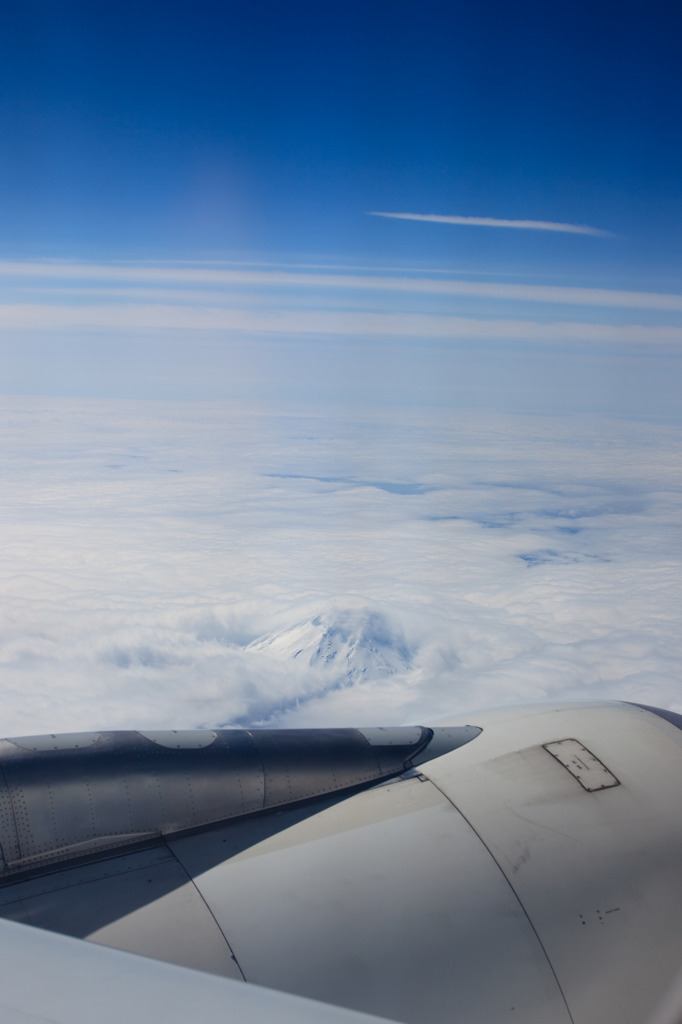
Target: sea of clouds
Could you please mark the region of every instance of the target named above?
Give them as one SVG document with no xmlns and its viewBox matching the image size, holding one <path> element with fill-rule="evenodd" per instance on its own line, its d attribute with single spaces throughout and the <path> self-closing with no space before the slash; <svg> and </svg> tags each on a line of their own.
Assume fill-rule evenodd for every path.
<svg viewBox="0 0 682 1024">
<path fill-rule="evenodd" d="M 681 427 L 675 423 L 395 410 L 261 408 L 211 403 L 15 398 L 0 400 L 2 480 L 2 584 L 0 602 L 0 675 L 3 735 L 110 728 L 165 728 L 265 724 L 286 726 L 427 723 L 452 713 L 515 701 L 607 697 L 682 709 Z"/>
</svg>

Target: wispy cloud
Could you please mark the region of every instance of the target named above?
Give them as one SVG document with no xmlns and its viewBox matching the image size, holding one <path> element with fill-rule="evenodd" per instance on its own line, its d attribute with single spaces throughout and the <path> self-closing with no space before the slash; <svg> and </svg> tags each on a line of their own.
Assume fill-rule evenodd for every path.
<svg viewBox="0 0 682 1024">
<path fill-rule="evenodd" d="M 446 341 L 460 339 L 546 343 L 578 342 L 648 346 L 682 346 L 682 327 L 559 321 L 548 322 L 499 318 L 494 319 L 414 313 L 382 313 L 347 311 L 276 310 L 270 311 L 197 307 L 168 304 L 128 304 L 68 305 L 0 305 L 0 329 L 49 331 L 80 328 L 109 331 L 164 330 L 240 332 L 246 334 L 276 334 L 285 336 L 314 335 L 364 339 L 380 337 Z"/>
<path fill-rule="evenodd" d="M 591 226 L 557 222 L 529 220 L 517 220 L 482 217 L 473 217 L 453 215 L 421 214 L 413 213 L 369 211 L 369 215 L 395 219 L 430 222 L 466 226 L 475 226 L 529 230 L 556 232 L 605 237 L 613 237 L 611 233 Z"/>
<path fill-rule="evenodd" d="M 242 269 L 170 268 L 165 266 L 58 263 L 0 262 L 0 281 L 27 280 L 96 282 L 105 286 L 120 282 L 127 282 L 140 288 L 155 284 L 176 288 L 181 285 L 213 289 L 213 296 L 220 295 L 222 289 L 243 289 L 303 291 L 353 291 L 412 295 L 429 294 L 445 297 L 540 303 L 558 305 L 586 306 L 682 312 L 682 295 L 677 294 L 610 289 L 463 280 L 438 280 L 405 276 L 354 275 L 319 273 L 299 273 Z"/>
</svg>

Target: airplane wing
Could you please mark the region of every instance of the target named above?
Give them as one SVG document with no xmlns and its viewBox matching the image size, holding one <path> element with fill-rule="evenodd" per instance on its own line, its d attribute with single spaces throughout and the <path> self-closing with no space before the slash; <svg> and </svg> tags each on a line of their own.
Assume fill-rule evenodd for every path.
<svg viewBox="0 0 682 1024">
<path fill-rule="evenodd" d="M 682 964 L 682 717 L 655 709 L 614 702 L 513 708 L 485 712 L 434 728 L 133 733 L 101 733 L 16 738 L 0 742 L 0 917 L 203 972 L 208 987 L 228 979 L 246 992 L 257 986 L 408 1024 L 506 1024 L 645 1024 L 658 1012 L 661 1024 L 671 1024 L 679 1006 L 675 980 Z M 258 1022 L 256 1004 L 242 1019 Z"/>
<path fill-rule="evenodd" d="M 152 1021 L 177 1024 L 200 1020 L 244 1024 L 365 1024 L 383 1024 L 378 1018 L 251 985 L 138 956 L 7 921 L 0 921 L 0 1020 L 5 1024 L 148 1024 Z"/>
</svg>

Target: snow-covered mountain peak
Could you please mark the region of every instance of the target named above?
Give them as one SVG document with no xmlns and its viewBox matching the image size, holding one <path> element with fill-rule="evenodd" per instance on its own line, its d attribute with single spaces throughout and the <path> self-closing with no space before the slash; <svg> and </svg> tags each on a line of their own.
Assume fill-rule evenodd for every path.
<svg viewBox="0 0 682 1024">
<path fill-rule="evenodd" d="M 365 679 L 386 677 L 408 670 L 412 663 L 412 655 L 399 628 L 389 623 L 385 615 L 376 609 L 363 608 L 333 608 L 297 623 L 281 631 L 254 641 L 249 647 L 265 653 L 281 662 L 295 662 L 297 667 L 322 671 L 350 683 Z"/>
</svg>

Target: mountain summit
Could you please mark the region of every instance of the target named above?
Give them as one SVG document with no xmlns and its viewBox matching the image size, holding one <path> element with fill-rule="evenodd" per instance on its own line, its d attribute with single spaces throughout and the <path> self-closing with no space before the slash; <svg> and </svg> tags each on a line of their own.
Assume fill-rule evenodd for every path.
<svg viewBox="0 0 682 1024">
<path fill-rule="evenodd" d="M 412 654 L 400 630 L 390 624 L 382 613 L 368 608 L 332 609 L 300 622 L 282 631 L 256 640 L 249 646 L 282 662 L 294 662 L 302 668 L 317 670 L 332 676 L 337 684 L 348 685 L 367 679 L 386 677 L 409 670 L 412 665 Z"/>
</svg>

